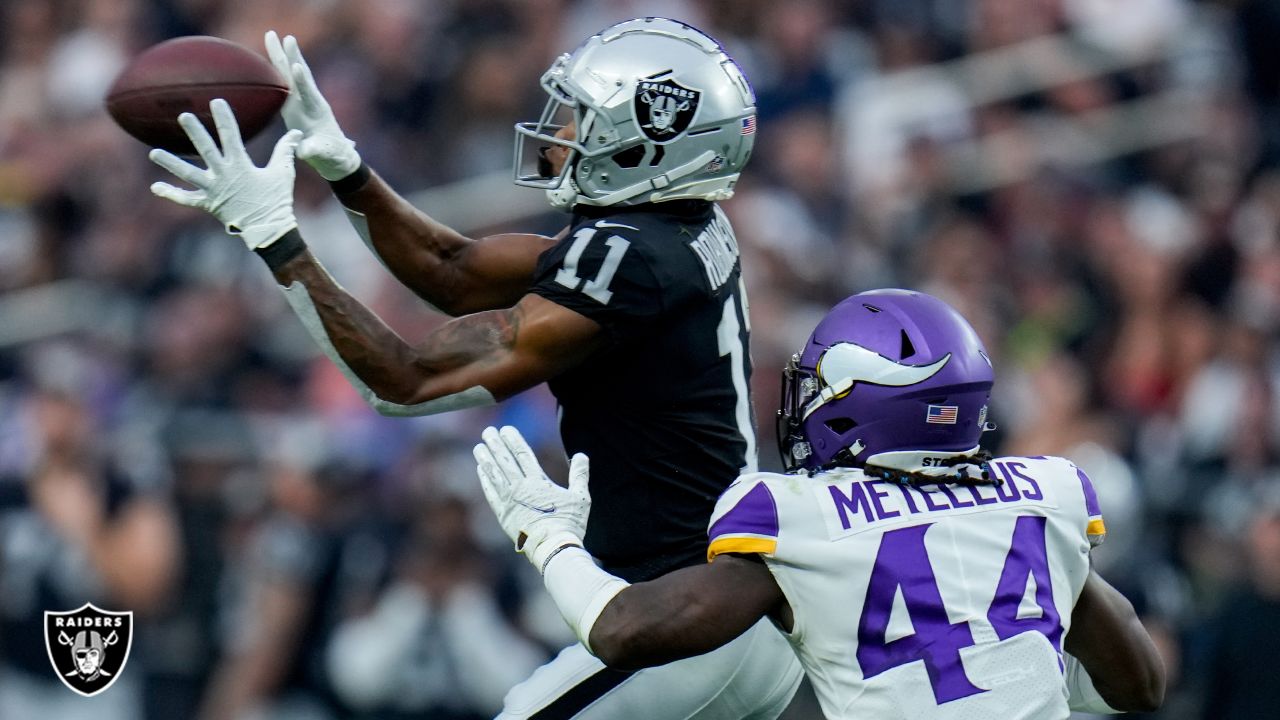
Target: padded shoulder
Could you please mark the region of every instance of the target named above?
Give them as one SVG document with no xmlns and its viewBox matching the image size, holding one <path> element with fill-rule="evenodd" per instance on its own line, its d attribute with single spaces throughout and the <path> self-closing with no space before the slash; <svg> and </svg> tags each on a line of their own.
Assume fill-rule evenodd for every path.
<svg viewBox="0 0 1280 720">
<path fill-rule="evenodd" d="M 996 458 L 996 462 L 1013 461 L 1023 463 L 1041 482 L 1052 483 L 1056 497 L 1062 498 L 1064 509 L 1080 517 L 1081 528 L 1091 547 L 1099 545 L 1105 540 L 1106 530 L 1100 505 L 1093 483 L 1086 473 L 1071 461 L 1060 456 L 1031 456 L 1025 457 Z"/>
<path fill-rule="evenodd" d="M 708 562 L 721 553 L 738 553 L 772 555 L 776 549 L 779 530 L 777 505 L 768 481 L 776 475 L 769 473 L 752 473 L 739 478 L 722 494 L 713 513 L 708 530 Z"/>
</svg>

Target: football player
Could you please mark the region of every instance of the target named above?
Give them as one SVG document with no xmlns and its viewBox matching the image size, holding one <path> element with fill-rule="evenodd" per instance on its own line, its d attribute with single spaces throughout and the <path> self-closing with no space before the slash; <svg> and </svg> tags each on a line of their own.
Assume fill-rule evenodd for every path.
<svg viewBox="0 0 1280 720">
<path fill-rule="evenodd" d="M 597 512 L 583 540 L 614 575 L 637 583 L 704 561 L 706 525 L 718 496 L 739 473 L 756 469 L 756 449 L 749 389 L 748 314 L 733 228 L 714 202 L 729 197 L 753 147 L 756 126 L 754 94 L 736 64 L 712 38 L 680 22 L 648 17 L 611 26 L 555 61 L 540 81 L 549 98 L 540 120 L 516 125 L 516 183 L 544 189 L 552 206 L 573 213 L 567 228 L 554 238 L 510 233 L 472 240 L 418 212 L 367 167 L 338 126 L 293 38 L 267 33 L 267 53 L 293 87 L 281 112 L 290 128 L 263 169 L 249 161 L 228 103 L 216 99 L 211 106 L 222 149 L 190 113 L 178 118 L 207 166 L 201 169 L 159 149 L 150 158 L 196 189 L 154 184 L 156 195 L 210 212 L 265 260 L 312 337 L 374 408 L 387 415 L 419 415 L 493 403 L 546 381 L 559 403 L 564 447 L 598 458 Z M 716 653 L 658 670 L 630 673 L 609 670 L 580 646 L 570 647 L 507 696 L 504 718 L 773 718 L 787 705 L 803 674 L 781 635 L 764 621 Z M 328 180 L 361 235 L 396 277 L 432 305 L 457 318 L 410 344 L 339 287 L 307 250 L 291 210 L 295 152 Z M 535 172 L 523 173 L 520 159 L 537 150 Z"/>
<path fill-rule="evenodd" d="M 1090 569 L 1090 551 L 1106 534 L 1090 478 L 1066 459 L 1055 457 L 992 457 L 979 448 L 994 371 L 974 330 L 949 305 L 922 293 L 883 289 L 854 295 L 832 309 L 786 369 L 778 435 L 789 474 L 745 473 L 721 496 L 709 525 L 708 563 L 633 585 L 597 566 L 580 542 L 590 509 L 587 457 L 574 456 L 567 489 L 548 480 L 516 429 L 488 429 L 475 453 L 485 494 L 507 532 L 544 576 L 546 586 L 584 645 L 611 666 L 626 668 L 659 665 L 720 647 L 767 616 L 783 630 L 808 674 L 827 718 L 843 718 L 1067 718 L 1072 708 L 1100 712 L 1155 709 L 1162 702 L 1165 670 L 1152 642 L 1126 600 Z"/>
</svg>

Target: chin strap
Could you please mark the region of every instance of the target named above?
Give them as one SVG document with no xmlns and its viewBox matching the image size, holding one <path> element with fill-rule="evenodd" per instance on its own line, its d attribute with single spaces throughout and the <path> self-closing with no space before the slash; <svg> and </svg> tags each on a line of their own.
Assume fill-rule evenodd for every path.
<svg viewBox="0 0 1280 720">
<path fill-rule="evenodd" d="M 555 203 L 564 201 L 564 196 L 570 194 L 558 192 L 567 186 L 573 189 L 572 203 L 594 206 L 612 206 L 632 199 L 645 193 L 653 192 L 657 196 L 683 178 L 694 173 L 711 162 L 716 156 L 715 151 L 707 150 L 685 163 L 663 174 L 607 194 L 598 198 L 588 198 L 578 193 L 576 183 L 572 183 L 572 178 L 568 177 L 557 190 L 548 190 L 548 196 L 554 207 L 562 207 Z"/>
</svg>

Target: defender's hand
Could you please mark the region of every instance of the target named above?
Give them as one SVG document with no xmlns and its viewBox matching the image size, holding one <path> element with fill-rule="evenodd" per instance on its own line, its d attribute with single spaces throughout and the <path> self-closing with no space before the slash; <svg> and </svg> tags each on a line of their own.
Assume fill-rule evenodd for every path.
<svg viewBox="0 0 1280 720">
<path fill-rule="evenodd" d="M 484 494 L 503 528 L 534 566 L 541 572 L 555 551 L 567 545 L 582 545 L 591 503 L 588 487 L 589 468 L 587 455 L 577 454 L 571 460 L 568 488 L 561 487 L 546 475 L 529 445 L 515 428 L 508 426 L 499 431 L 490 426 L 482 432 L 483 443 L 474 447 L 474 454 Z"/>
<path fill-rule="evenodd" d="M 295 37 L 289 34 L 282 42 L 275 31 L 265 33 L 265 44 L 270 61 L 289 85 L 290 92 L 280 112 L 289 130 L 301 130 L 304 136 L 298 147 L 297 155 L 313 167 L 321 176 L 330 181 L 338 180 L 348 176 L 360 167 L 361 159 L 355 148 L 355 143 L 345 136 L 338 124 L 330 106 L 319 90 L 311 70 L 303 57 Z"/>
<path fill-rule="evenodd" d="M 148 156 L 153 162 L 194 186 L 196 190 L 184 190 L 164 182 L 154 183 L 150 189 L 156 195 L 179 204 L 204 210 L 214 215 L 230 234 L 239 236 L 249 248 L 255 250 L 269 246 L 297 225 L 293 211 L 294 151 L 302 136 L 298 130 L 289 131 L 277 142 L 267 166 L 256 167 L 245 149 L 235 117 L 228 103 L 219 97 L 209 103 L 222 148 L 218 148 L 205 128 L 192 113 L 182 113 L 177 119 L 206 165 L 203 169 L 162 149 L 153 149 Z"/>
</svg>

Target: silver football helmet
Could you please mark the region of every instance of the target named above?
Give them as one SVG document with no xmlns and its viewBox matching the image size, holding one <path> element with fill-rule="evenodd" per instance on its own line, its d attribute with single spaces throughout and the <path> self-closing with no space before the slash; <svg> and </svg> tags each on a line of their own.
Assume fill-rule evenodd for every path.
<svg viewBox="0 0 1280 720">
<path fill-rule="evenodd" d="M 715 201 L 731 197 L 737 178 L 750 157 L 755 139 L 756 113 L 754 93 L 738 66 L 715 40 L 691 26 L 672 20 L 652 17 L 621 22 L 593 36 L 572 53 L 561 55 L 543 75 L 540 83 L 550 97 L 539 121 L 516 124 L 515 184 L 544 189 L 553 207 L 567 210 L 578 204 L 610 206 L 695 198 Z M 540 171 L 528 172 L 521 166 L 528 153 L 527 141 L 540 147 L 558 145 L 570 150 L 560 175 L 550 177 L 543 162 Z M 555 122 L 570 111 L 576 125 L 576 138 L 560 139 L 554 134 L 565 125 Z"/>
</svg>

